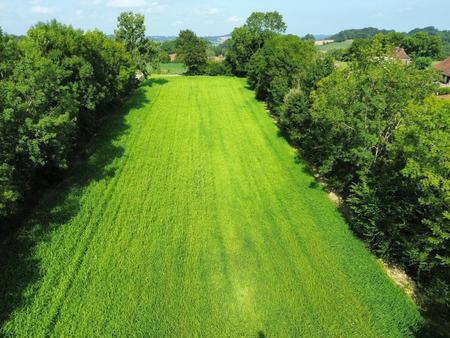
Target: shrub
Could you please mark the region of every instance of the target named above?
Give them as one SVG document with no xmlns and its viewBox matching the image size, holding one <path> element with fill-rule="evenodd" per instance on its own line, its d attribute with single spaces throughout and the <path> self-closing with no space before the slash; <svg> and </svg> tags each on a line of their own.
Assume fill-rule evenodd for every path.
<svg viewBox="0 0 450 338">
<path fill-rule="evenodd" d="M 223 62 L 209 62 L 206 68 L 206 74 L 212 76 L 229 76 L 231 75 L 231 71 L 228 65 Z"/>
</svg>

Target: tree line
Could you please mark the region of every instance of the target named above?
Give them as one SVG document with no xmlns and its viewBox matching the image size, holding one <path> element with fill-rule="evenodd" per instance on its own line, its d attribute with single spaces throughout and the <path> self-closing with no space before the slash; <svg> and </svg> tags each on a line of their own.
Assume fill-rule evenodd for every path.
<svg viewBox="0 0 450 338">
<path fill-rule="evenodd" d="M 413 278 L 420 289 L 420 301 L 424 308 L 437 309 L 448 315 L 450 305 L 450 103 L 435 97 L 435 73 L 430 69 L 414 63 L 406 65 L 395 58 L 394 51 L 403 37 L 393 33 L 378 35 L 353 49 L 354 56 L 345 67 L 337 67 L 332 56 L 317 52 L 311 40 L 283 34 L 286 28 L 280 13 L 253 13 L 245 25 L 234 30 L 225 62 L 235 75 L 247 77 L 258 98 L 265 101 L 284 134 L 299 150 L 301 155 L 330 187 L 345 199 L 344 208 L 355 233 L 367 243 L 374 253 L 388 261 L 401 265 Z"/>
<path fill-rule="evenodd" d="M 450 31 L 441 31 L 433 27 L 427 27 L 420 29 L 414 29 L 408 33 L 398 32 L 391 30 L 381 30 L 374 28 L 369 28 L 343 31 L 329 38 L 339 42 L 349 40 L 354 40 L 351 48 L 356 49 L 362 44 L 368 43 L 376 37 L 381 37 L 390 44 L 394 44 L 398 47 L 402 47 L 413 59 L 424 58 L 428 59 L 427 65 L 430 65 L 433 60 L 439 60 L 447 58 L 450 54 Z M 335 55 L 339 58 L 344 61 L 351 59 L 353 53 L 348 53 L 344 50 L 334 50 Z M 423 60 L 418 61 L 423 63 Z"/>
<path fill-rule="evenodd" d="M 138 14 L 123 13 L 119 16 L 116 34 L 112 39 L 98 30 L 85 32 L 62 24 L 54 20 L 48 23 L 39 23 L 30 29 L 24 37 L 16 38 L 0 31 L 0 229 L 2 233 L 9 230 L 11 217 L 18 216 L 37 190 L 59 179 L 69 167 L 74 156 L 94 134 L 100 122 L 136 85 L 136 71 L 147 74 L 150 67 L 158 62 L 159 50 L 154 42 L 145 38 L 144 16 Z"/>
</svg>

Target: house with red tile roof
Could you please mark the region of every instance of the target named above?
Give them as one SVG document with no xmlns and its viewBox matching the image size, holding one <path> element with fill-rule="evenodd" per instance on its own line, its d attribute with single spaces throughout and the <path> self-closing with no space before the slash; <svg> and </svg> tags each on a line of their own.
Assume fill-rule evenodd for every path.
<svg viewBox="0 0 450 338">
<path fill-rule="evenodd" d="M 441 62 L 434 65 L 434 68 L 439 71 L 442 75 L 442 79 L 441 82 L 446 85 L 450 85 L 450 57 L 445 60 Z"/>
</svg>

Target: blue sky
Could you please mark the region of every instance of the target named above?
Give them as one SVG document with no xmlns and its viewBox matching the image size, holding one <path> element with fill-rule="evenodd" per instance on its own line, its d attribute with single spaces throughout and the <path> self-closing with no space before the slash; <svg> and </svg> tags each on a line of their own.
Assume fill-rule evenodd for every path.
<svg viewBox="0 0 450 338">
<path fill-rule="evenodd" d="M 308 33 L 332 33 L 349 28 L 360 28 L 370 26 L 407 31 L 413 28 L 434 25 L 441 29 L 450 29 L 450 0 L 376 0 L 372 1 L 356 0 L 342 0 L 338 1 L 326 0 L 303 1 L 299 0 L 195 0 L 189 1 L 173 0 L 15 0 L 0 0 L 0 26 L 5 31 L 15 34 L 24 34 L 29 27 L 39 21 L 47 21 L 54 17 L 64 23 L 87 30 L 97 28 L 107 33 L 113 33 L 117 15 L 123 10 L 131 10 L 146 14 L 147 35 L 176 35 L 180 29 L 190 28 L 200 35 L 220 35 L 230 33 L 235 26 L 240 26 L 252 11 L 262 11 L 277 10 L 283 14 L 288 25 L 288 32 L 301 35 Z"/>
</svg>

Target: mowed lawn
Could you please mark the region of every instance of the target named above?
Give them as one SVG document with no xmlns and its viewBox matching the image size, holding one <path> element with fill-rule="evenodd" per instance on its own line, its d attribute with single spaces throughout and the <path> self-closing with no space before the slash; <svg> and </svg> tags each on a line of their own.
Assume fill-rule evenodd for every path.
<svg viewBox="0 0 450 338">
<path fill-rule="evenodd" d="M 374 257 L 351 233 L 335 206 L 297 158 L 295 152 L 280 135 L 261 102 L 257 102 L 243 79 L 198 77 L 159 77 L 136 92 L 122 112 L 107 120 L 89 152 L 87 161 L 78 165 L 67 180 L 42 198 L 27 230 L 17 239 L 21 254 L 19 258 L 2 254 L 7 266 L 1 281 L 5 291 L 2 295 L 3 334 L 20 337 L 46 336 L 151 337 L 389 337 L 411 336 L 421 320 L 415 305 L 387 276 Z"/>
</svg>

